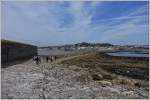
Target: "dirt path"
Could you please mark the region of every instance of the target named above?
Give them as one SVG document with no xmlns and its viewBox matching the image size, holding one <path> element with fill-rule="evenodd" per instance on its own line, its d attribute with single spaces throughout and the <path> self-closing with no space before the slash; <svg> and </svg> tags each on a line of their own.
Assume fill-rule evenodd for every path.
<svg viewBox="0 0 150 100">
<path fill-rule="evenodd" d="M 58 59 L 57 59 L 55 63 L 58 63 L 62 61 L 67 60 L 78 57 L 88 55 L 86 54 L 82 54 L 84 55 L 79 55 L 66 57 Z"/>
<path fill-rule="evenodd" d="M 89 71 L 85 68 L 81 68 L 77 66 L 68 66 L 60 64 L 58 64 L 59 62 L 73 58 L 77 57 L 79 56 L 71 56 L 73 57 L 68 57 L 59 59 L 55 62 L 51 63 L 46 63 L 46 61 L 42 60 L 42 63 L 39 65 L 35 65 L 31 59 L 24 63 L 11 66 L 7 68 L 2 68 L 1 74 L 2 78 L 1 77 L 2 93 L 2 98 L 5 99 L 11 98 L 16 99 L 45 99 L 65 99 L 70 98 L 77 99 L 81 98 L 88 99 L 97 98 L 101 99 L 105 99 L 114 98 L 112 99 L 119 98 L 148 98 L 148 92 L 144 92 L 146 91 L 142 89 L 136 89 L 132 90 L 125 87 L 125 85 L 123 89 L 121 85 L 109 85 L 104 87 L 100 86 L 99 82 L 97 82 L 93 81 L 89 75 Z"/>
</svg>

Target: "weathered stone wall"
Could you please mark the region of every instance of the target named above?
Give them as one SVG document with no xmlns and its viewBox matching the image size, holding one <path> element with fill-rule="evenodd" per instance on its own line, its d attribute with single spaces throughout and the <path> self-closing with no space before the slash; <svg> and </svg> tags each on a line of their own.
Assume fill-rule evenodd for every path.
<svg viewBox="0 0 150 100">
<path fill-rule="evenodd" d="M 1 40 L 1 62 L 2 64 L 13 61 L 20 59 L 29 58 L 35 56 L 33 55 L 37 55 L 37 47 L 32 45 L 26 44 L 15 42 L 10 41 L 6 40 Z"/>
</svg>

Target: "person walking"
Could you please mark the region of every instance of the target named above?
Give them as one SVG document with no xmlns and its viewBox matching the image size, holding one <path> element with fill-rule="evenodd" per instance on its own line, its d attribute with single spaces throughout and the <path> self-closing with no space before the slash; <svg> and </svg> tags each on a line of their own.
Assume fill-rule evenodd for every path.
<svg viewBox="0 0 150 100">
<path fill-rule="evenodd" d="M 55 62 L 57 58 L 55 55 L 54 58 Z"/>
<path fill-rule="evenodd" d="M 49 59 L 48 55 L 47 57 L 46 55 L 46 61 L 48 64 Z"/>
<path fill-rule="evenodd" d="M 41 63 L 41 61 L 40 57 L 36 56 L 35 55 L 33 59 L 37 65 L 40 63 Z"/>
<path fill-rule="evenodd" d="M 51 55 L 50 57 L 50 61 L 53 62 L 53 59 Z"/>
</svg>

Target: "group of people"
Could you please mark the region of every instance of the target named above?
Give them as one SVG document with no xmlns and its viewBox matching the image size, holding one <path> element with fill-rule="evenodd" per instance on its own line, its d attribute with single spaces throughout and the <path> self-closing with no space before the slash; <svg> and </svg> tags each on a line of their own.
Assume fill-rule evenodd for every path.
<svg viewBox="0 0 150 100">
<path fill-rule="evenodd" d="M 57 60 L 55 59 L 58 57 L 54 56 L 49 56 L 51 57 L 47 56 L 46 57 L 46 62 L 50 62 L 48 61 L 52 62 Z"/>
<path fill-rule="evenodd" d="M 48 64 L 49 60 L 51 62 L 56 61 L 57 57 L 55 56 L 46 56 L 45 59 Z M 34 55 L 33 60 L 37 65 L 41 63 L 41 57 L 37 56 L 35 56 Z"/>
</svg>

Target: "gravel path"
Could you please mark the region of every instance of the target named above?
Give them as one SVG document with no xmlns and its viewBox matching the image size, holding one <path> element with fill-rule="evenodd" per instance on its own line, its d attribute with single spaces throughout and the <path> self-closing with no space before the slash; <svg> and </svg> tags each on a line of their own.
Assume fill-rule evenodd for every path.
<svg viewBox="0 0 150 100">
<path fill-rule="evenodd" d="M 65 99 L 69 98 L 76 99 L 82 98 L 86 99 L 90 99 L 94 98 L 101 99 L 107 99 L 112 98 L 110 99 L 124 98 L 122 99 L 129 98 L 148 98 L 148 91 L 145 90 L 141 88 L 141 89 L 137 88 L 133 89 L 128 89 L 127 86 L 116 85 L 110 84 L 106 84 L 106 86 L 102 86 L 98 83 L 100 82 L 93 81 L 91 76 L 89 75 L 89 71 L 85 68 L 81 68 L 77 66 L 68 66 L 60 64 L 52 63 L 47 63 L 43 61 L 41 65 L 36 65 L 31 61 L 33 60 L 30 60 L 24 63 L 11 66 L 7 68 L 2 68 L 1 73 L 2 78 L 1 79 L 2 91 L 1 89 L 3 99 L 13 98 L 14 99 Z M 70 58 L 65 58 L 64 60 L 69 59 Z M 62 60 L 63 60 L 63 59 L 56 61 L 58 62 Z M 111 82 L 106 82 L 109 83 Z"/>
</svg>

